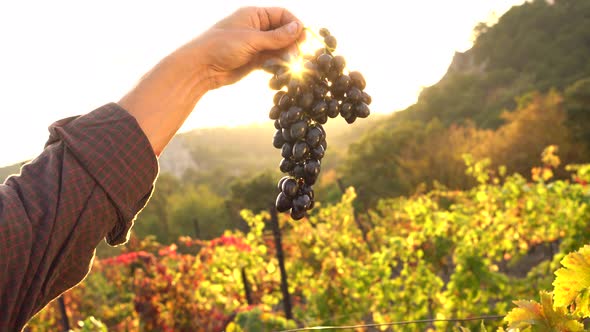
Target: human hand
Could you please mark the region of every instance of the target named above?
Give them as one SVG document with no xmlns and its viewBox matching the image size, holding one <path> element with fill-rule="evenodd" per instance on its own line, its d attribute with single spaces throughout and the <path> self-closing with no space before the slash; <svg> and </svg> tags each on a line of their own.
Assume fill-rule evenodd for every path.
<svg viewBox="0 0 590 332">
<path fill-rule="evenodd" d="M 175 51 L 161 61 L 138 82 L 118 103 L 132 115 L 133 115 L 149 140 L 156 155 L 159 155 L 194 108 L 199 99 L 208 91 L 226 85 L 234 83 L 262 64 L 269 57 L 276 56 L 294 46 L 297 40 L 304 38 L 303 25 L 293 14 L 283 8 L 265 8 L 247 7 L 239 10 L 217 23 L 207 31 Z"/>
<path fill-rule="evenodd" d="M 267 59 L 285 52 L 294 46 L 297 40 L 304 38 L 303 25 L 294 15 L 285 9 L 273 7 L 269 8 L 246 7 L 240 9 L 217 23 L 208 30 L 176 51 L 182 62 L 192 66 L 187 72 L 192 73 L 204 71 L 209 90 L 236 82 L 261 65 Z"/>
</svg>

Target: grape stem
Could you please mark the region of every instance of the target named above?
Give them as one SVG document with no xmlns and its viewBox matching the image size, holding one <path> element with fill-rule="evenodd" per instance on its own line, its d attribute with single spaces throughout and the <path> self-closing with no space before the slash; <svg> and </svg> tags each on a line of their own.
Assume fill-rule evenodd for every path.
<svg viewBox="0 0 590 332">
<path fill-rule="evenodd" d="M 300 46 L 299 42 L 297 40 L 295 41 L 298 52 L 298 54 L 300 57 L 302 53 L 303 55 L 303 53 Z"/>
<path fill-rule="evenodd" d="M 312 35 L 314 37 L 320 41 L 324 46 L 327 46 L 325 42 L 324 43 L 324 38 L 323 38 L 317 34 L 314 30 L 309 27 L 304 27 L 304 30 L 310 32 Z"/>
</svg>

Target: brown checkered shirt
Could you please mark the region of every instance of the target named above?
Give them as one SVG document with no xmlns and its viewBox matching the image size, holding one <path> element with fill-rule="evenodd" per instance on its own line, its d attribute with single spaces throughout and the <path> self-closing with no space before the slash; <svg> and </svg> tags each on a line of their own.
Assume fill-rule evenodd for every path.
<svg viewBox="0 0 590 332">
<path fill-rule="evenodd" d="M 43 152 L 33 161 L 22 167 L 20 175 L 9 177 L 0 187 L 0 331 L 20 331 L 30 318 L 58 295 L 80 282 L 88 273 L 97 245 L 105 236 L 108 243 L 113 245 L 125 243 L 136 214 L 143 208 L 151 194 L 158 171 L 157 160 L 147 138 L 134 118 L 117 104 L 110 103 L 86 115 L 60 120 L 49 127 L 50 136 Z"/>
</svg>

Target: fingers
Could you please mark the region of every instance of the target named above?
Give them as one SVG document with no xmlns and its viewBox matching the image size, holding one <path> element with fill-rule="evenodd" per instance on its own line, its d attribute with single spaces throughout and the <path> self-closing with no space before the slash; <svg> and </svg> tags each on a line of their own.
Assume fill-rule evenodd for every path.
<svg viewBox="0 0 590 332">
<path fill-rule="evenodd" d="M 300 37 L 304 28 L 301 23 L 297 21 L 293 21 L 289 23 L 273 30 L 265 31 L 252 31 L 250 34 L 250 44 L 259 52 L 263 51 L 284 49 L 294 44 Z"/>
<path fill-rule="evenodd" d="M 260 30 L 265 31 L 276 29 L 294 21 L 301 23 L 297 17 L 287 10 L 283 8 L 277 7 L 264 7 L 262 8 L 257 8 L 257 13 L 260 24 Z"/>
<path fill-rule="evenodd" d="M 263 51 L 274 50 L 287 50 L 296 53 L 297 49 L 295 42 L 303 42 L 305 39 L 305 33 L 303 33 L 304 24 L 293 14 L 289 11 L 280 7 L 263 7 L 257 9 L 257 13 L 260 24 L 259 29 L 268 33 L 260 36 L 265 36 L 265 38 L 261 38 L 258 45 Z"/>
</svg>

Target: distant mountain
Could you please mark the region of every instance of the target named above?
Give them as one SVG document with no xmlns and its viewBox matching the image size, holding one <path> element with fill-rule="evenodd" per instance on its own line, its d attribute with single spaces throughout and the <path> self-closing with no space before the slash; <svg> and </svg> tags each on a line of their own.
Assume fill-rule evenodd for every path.
<svg viewBox="0 0 590 332">
<path fill-rule="evenodd" d="M 512 8 L 491 27 L 480 23 L 475 29 L 476 39 L 472 49 L 455 55 L 446 74 L 439 82 L 423 90 L 415 104 L 386 118 L 354 147 L 344 163 L 343 174 L 359 190 L 359 200 L 374 203 L 381 198 L 413 193 L 416 183 L 430 183 L 441 178 L 437 174 L 445 164 L 439 156 L 447 151 L 461 148 L 457 144 L 470 140 L 464 136 L 450 137 L 453 128 L 474 126 L 461 134 L 486 136 L 486 130 L 496 131 L 511 118 L 502 114 L 507 111 L 524 110 L 531 101 L 542 101 L 531 92 L 547 95 L 554 89 L 564 101 L 549 104 L 566 118 L 565 124 L 555 123 L 553 127 L 564 126 L 562 136 L 569 137 L 569 146 L 579 145 L 579 155 L 583 156 L 590 139 L 590 0 L 534 0 Z M 518 165 L 510 165 L 505 158 L 513 158 L 501 152 L 492 157 L 493 147 L 489 147 L 480 155 L 496 158 L 493 165 L 508 165 L 510 171 L 517 169 L 529 169 L 534 165 L 538 165 L 543 145 L 553 137 L 515 134 L 519 130 L 512 130 L 513 136 L 504 140 L 517 139 L 516 144 L 531 140 L 527 151 L 513 151 L 515 159 L 523 161 Z M 455 180 L 464 176 L 464 169 L 453 169 L 448 178 Z M 462 165 L 460 150 L 453 155 L 446 154 L 457 165 Z M 590 157 L 587 153 L 584 159 L 566 159 L 562 162 L 586 162 Z M 479 149 L 486 144 L 485 140 L 470 150 Z M 547 113 L 546 105 L 538 108 L 540 112 Z M 438 147 L 437 143 L 449 141 L 448 145 Z M 438 151 L 429 151 L 428 145 L 437 147 Z M 535 142 L 531 142 L 532 137 L 543 137 Z M 412 166 L 406 165 L 409 160 L 413 160 Z M 537 127 L 526 130 L 543 130 Z M 530 113 L 530 121 L 536 116 Z M 525 154 L 527 158 L 515 158 Z M 366 193 L 372 197 L 362 197 Z M 523 120 L 524 124 L 533 123 Z M 362 166 L 363 172 L 357 172 Z M 452 182 L 443 182 L 446 186 Z"/>
<path fill-rule="evenodd" d="M 188 171 L 202 173 L 217 171 L 226 175 L 237 176 L 249 176 L 265 170 L 276 170 L 281 159 L 280 152 L 272 146 L 272 138 L 276 130 L 271 120 L 266 124 L 260 124 L 240 126 L 232 128 L 209 128 L 197 129 L 177 135 L 165 150 L 160 159 L 161 171 L 171 173 L 180 178 Z M 346 154 L 348 146 L 352 143 L 359 140 L 361 136 L 386 116 L 374 113 L 368 119 L 360 119 L 350 126 L 341 118 L 331 120 L 324 126 L 328 136 L 328 150 L 324 164 L 327 168 L 333 167 Z"/>
<path fill-rule="evenodd" d="M 16 164 L 0 168 L 0 183 L 3 183 L 6 178 L 10 175 L 19 173 L 20 169 L 22 163 L 17 163 L 19 164 Z"/>
</svg>

